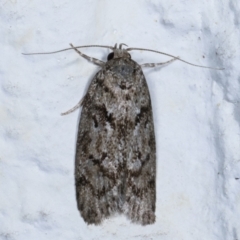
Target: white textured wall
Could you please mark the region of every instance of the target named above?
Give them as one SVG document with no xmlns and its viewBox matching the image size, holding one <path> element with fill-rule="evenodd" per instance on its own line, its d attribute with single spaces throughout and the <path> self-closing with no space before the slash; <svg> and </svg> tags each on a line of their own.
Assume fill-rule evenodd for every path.
<svg viewBox="0 0 240 240">
<path fill-rule="evenodd" d="M 37 0 L 33 1 L 1 0 L 0 5 L 0 149 L 0 240 L 24 240 L 28 239 L 41 240 L 135 239 L 188 240 L 240 240 L 240 148 L 240 60 L 239 56 L 240 36 L 239 29 L 240 17 L 240 5 L 238 1 L 228 0 L 177 1 L 173 0 L 83 0 L 75 1 L 59 0 L 45 1 Z M 170 53 L 197 64 L 224 67 L 225 71 L 208 70 L 194 67 L 180 62 L 175 62 L 165 67 L 144 70 L 152 98 L 157 145 L 157 221 L 154 225 L 145 227 L 132 224 L 121 215 L 107 220 L 100 226 L 87 226 L 80 216 L 76 206 L 74 184 L 74 156 L 79 110 L 62 118 L 60 113 L 74 106 L 84 94 L 88 85 L 98 68 L 80 57 L 73 51 L 50 55 L 23 56 L 20 52 L 50 51 L 66 48 L 70 42 L 76 45 L 97 44 L 112 45 L 123 42 L 132 47 L 140 47 L 154 49 Z M 132 54 L 133 59 L 140 63 L 165 61 L 169 58 L 160 55 L 137 51 Z M 83 52 L 104 60 L 109 51 L 103 49 L 91 49 Z"/>
</svg>

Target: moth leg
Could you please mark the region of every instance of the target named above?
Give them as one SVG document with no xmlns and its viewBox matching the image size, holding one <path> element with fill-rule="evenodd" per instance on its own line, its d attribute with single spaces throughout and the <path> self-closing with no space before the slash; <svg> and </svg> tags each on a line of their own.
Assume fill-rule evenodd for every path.
<svg viewBox="0 0 240 240">
<path fill-rule="evenodd" d="M 139 66 L 143 67 L 155 67 L 161 65 L 168 64 L 176 60 L 178 60 L 179 57 L 175 57 L 177 58 L 174 58 L 168 61 L 160 63 L 146 63 Z"/>
<path fill-rule="evenodd" d="M 63 113 L 60 114 L 62 115 L 66 115 L 73 112 L 74 111 L 78 108 L 81 107 L 82 104 L 85 97 L 84 97 L 77 103 L 78 104 L 69 110 Z"/>
<path fill-rule="evenodd" d="M 101 66 L 105 65 L 105 62 L 102 61 L 92 57 L 90 57 L 82 53 L 76 48 L 71 44 L 69 45 L 81 56 L 91 62 L 99 66 Z"/>
</svg>

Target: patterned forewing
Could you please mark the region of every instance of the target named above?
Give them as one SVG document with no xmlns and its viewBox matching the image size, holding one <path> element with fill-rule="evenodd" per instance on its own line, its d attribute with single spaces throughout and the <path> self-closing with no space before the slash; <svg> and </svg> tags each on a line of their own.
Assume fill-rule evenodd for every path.
<svg viewBox="0 0 240 240">
<path fill-rule="evenodd" d="M 75 174 L 77 199 L 78 207 L 84 219 L 87 223 L 93 223 L 98 224 L 105 218 L 117 212 L 124 212 L 133 222 L 137 222 L 144 225 L 155 222 L 155 185 L 156 165 L 155 152 L 155 140 L 150 96 L 145 78 L 139 65 L 130 59 L 115 59 L 110 61 L 98 72 L 90 85 L 86 96 L 83 103 L 83 107 L 80 122 L 77 142 Z"/>
</svg>

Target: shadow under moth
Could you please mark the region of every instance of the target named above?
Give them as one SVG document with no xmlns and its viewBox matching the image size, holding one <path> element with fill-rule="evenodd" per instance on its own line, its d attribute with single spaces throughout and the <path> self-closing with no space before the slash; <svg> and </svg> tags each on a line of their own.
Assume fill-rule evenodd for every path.
<svg viewBox="0 0 240 240">
<path fill-rule="evenodd" d="M 143 225 L 153 224 L 156 218 L 155 214 L 156 202 L 156 149 L 153 118 L 150 96 L 146 80 L 142 71 L 142 67 L 154 67 L 171 62 L 177 59 L 194 66 L 200 66 L 192 64 L 172 55 L 148 49 L 132 48 L 123 49 L 123 44 L 113 46 L 115 47 L 94 45 L 75 47 L 71 44 L 71 48 L 48 53 L 54 53 L 63 51 L 73 49 L 84 58 L 93 63 L 101 67 L 91 82 L 86 94 L 80 102 L 73 108 L 62 115 L 67 114 L 82 106 L 82 110 L 79 125 L 77 139 L 75 161 L 75 179 L 77 206 L 85 222 L 89 224 L 99 224 L 105 219 L 117 213 L 124 213 L 131 222 Z M 173 58 L 171 60 L 163 63 L 148 63 L 140 65 L 131 59 L 130 50 L 142 50 L 154 52 L 166 55 Z M 102 47 L 111 49 L 112 51 L 108 56 L 107 63 L 85 55 L 77 49 L 84 47 Z M 41 53 L 30 53 L 33 54 L 43 54 Z"/>
</svg>

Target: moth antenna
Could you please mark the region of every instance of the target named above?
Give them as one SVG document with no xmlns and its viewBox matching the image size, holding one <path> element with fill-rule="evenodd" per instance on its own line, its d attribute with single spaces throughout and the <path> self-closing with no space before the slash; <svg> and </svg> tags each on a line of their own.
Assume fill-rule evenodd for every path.
<svg viewBox="0 0 240 240">
<path fill-rule="evenodd" d="M 32 53 L 21 53 L 24 55 L 31 55 L 46 54 L 52 54 L 61 52 L 69 50 L 76 48 L 83 48 L 94 47 L 107 48 L 112 49 L 114 48 L 110 46 L 98 45 L 88 45 L 84 46 L 79 46 L 72 48 L 73 47 L 69 48 L 66 48 L 61 50 L 49 52 Z"/>
<path fill-rule="evenodd" d="M 226 68 L 219 68 L 204 66 L 191 63 L 184 60 L 178 57 L 174 56 L 173 55 L 162 52 L 149 49 L 139 48 L 127 48 L 126 51 L 139 50 L 153 52 L 168 56 L 173 57 L 178 59 L 176 60 L 178 60 L 193 66 L 198 67 L 210 69 L 217 70 L 223 70 Z"/>
<path fill-rule="evenodd" d="M 123 43 L 122 42 L 119 46 L 119 50 L 120 48 L 121 50 L 123 45 L 128 47 L 129 46 Z"/>
</svg>

